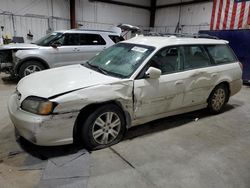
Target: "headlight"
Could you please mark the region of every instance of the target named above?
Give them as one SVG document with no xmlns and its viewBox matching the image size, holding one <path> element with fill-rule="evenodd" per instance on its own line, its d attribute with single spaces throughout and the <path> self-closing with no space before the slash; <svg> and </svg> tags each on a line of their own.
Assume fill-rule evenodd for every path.
<svg viewBox="0 0 250 188">
<path fill-rule="evenodd" d="M 21 107 L 24 110 L 33 113 L 41 115 L 47 115 L 51 113 L 54 109 L 57 104 L 58 103 L 55 103 L 43 98 L 35 97 L 31 96 L 33 97 L 28 97 L 22 102 Z"/>
</svg>

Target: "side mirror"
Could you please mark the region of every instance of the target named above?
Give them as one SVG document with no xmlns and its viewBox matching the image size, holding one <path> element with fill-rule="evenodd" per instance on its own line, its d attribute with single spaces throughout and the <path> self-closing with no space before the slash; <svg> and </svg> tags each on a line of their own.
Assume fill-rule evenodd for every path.
<svg viewBox="0 0 250 188">
<path fill-rule="evenodd" d="M 161 74 L 161 70 L 153 67 L 149 67 L 149 69 L 145 72 L 147 73 L 145 73 L 148 78 L 155 79 L 159 78 Z"/>
<path fill-rule="evenodd" d="M 62 43 L 56 42 L 55 42 L 51 44 L 51 47 L 56 48 L 62 45 L 60 44 Z"/>
</svg>

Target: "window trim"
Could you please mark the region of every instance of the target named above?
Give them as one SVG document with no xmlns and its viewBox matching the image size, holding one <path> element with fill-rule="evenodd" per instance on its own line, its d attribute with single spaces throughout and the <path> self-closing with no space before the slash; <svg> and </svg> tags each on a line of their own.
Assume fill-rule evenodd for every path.
<svg viewBox="0 0 250 188">
<path fill-rule="evenodd" d="M 170 46 L 166 46 L 161 48 L 152 55 L 152 56 L 147 62 L 135 78 L 135 80 L 143 79 L 147 78 L 145 76 L 145 72 L 147 71 L 150 66 L 148 66 L 149 63 L 156 54 L 162 50 L 167 48 L 178 47 L 180 50 L 180 56 L 182 57 L 181 60 L 181 69 L 177 71 L 169 73 L 163 74 L 161 74 L 161 76 L 164 75 L 168 75 L 176 73 L 183 72 L 184 64 L 183 51 L 181 47 L 183 46 L 181 45 L 168 45 Z"/>
<path fill-rule="evenodd" d="M 181 70 L 174 72 L 166 74 L 163 74 L 160 76 L 165 75 L 169 75 L 177 73 L 189 71 L 199 69 L 211 67 L 225 65 L 225 64 L 229 64 L 238 62 L 238 59 L 234 52 L 228 44 L 182 44 L 180 45 L 172 45 L 166 46 L 161 48 L 152 55 L 152 56 L 147 62 L 141 70 L 137 75 L 134 80 L 145 79 L 146 79 L 145 74 L 149 67 L 148 65 L 150 61 L 154 56 L 157 53 L 161 50 L 165 48 L 174 47 L 179 47 L 182 55 L 181 62 L 182 66 Z M 198 67 L 190 69 L 184 69 L 185 57 L 184 50 L 183 46 L 201 46 L 207 54 L 209 58 L 209 65 L 204 67 Z M 216 64 L 215 65 L 214 60 L 211 55 L 208 51 L 206 47 L 206 46 L 210 46 L 208 45 L 223 45 L 227 46 L 232 53 L 235 58 L 235 61 L 233 62 L 220 64 Z"/>
<path fill-rule="evenodd" d="M 183 48 L 184 58 L 183 67 L 183 71 L 195 70 L 198 69 L 210 67 L 213 65 L 213 60 L 210 56 L 210 55 L 207 50 L 207 48 L 203 47 L 206 45 L 202 44 L 188 44 L 186 45 L 181 45 L 182 49 Z M 186 61 L 186 57 L 184 52 L 184 48 L 183 47 L 185 46 L 198 46 L 202 48 L 209 58 L 209 64 L 207 66 L 199 67 L 194 67 L 190 69 L 185 69 L 185 65 L 184 67 Z"/>
<path fill-rule="evenodd" d="M 62 47 L 63 46 L 76 46 L 80 47 L 87 46 L 106 46 L 107 44 L 106 40 L 104 38 L 101 34 L 89 33 L 65 33 L 59 38 L 64 37 L 66 37 L 68 35 L 78 35 L 78 44 L 70 45 L 65 45 L 63 41 Z M 100 39 L 102 39 L 104 43 L 102 44 L 88 44 L 86 45 L 80 44 L 80 36 L 82 35 L 96 35 L 100 37 L 102 38 Z"/>
<path fill-rule="evenodd" d="M 117 43 L 121 42 L 125 40 L 123 37 L 124 36 L 119 35 L 115 35 L 109 34 L 108 36 L 111 41 L 116 44 Z M 122 38 L 122 40 L 119 40 L 119 42 L 114 41 L 112 38 L 113 37 L 118 37 L 119 39 Z"/>
<path fill-rule="evenodd" d="M 81 46 L 96 46 L 94 45 L 99 46 L 105 46 L 107 43 L 105 39 L 104 40 L 104 36 L 103 38 L 101 34 L 93 33 L 79 33 L 79 44 L 80 42 L 80 35 L 96 35 L 100 37 L 102 38 L 100 39 L 102 39 L 104 43 L 102 44 L 86 44 L 88 45 L 78 44 Z"/>
<path fill-rule="evenodd" d="M 211 66 L 215 66 L 229 64 L 239 62 L 239 61 L 236 55 L 232 49 L 228 44 L 205 44 L 204 47 L 212 61 L 211 60 L 212 64 Z M 208 48 L 207 50 L 207 46 L 212 46 L 210 45 L 221 46 L 225 46 L 231 53 L 235 60 L 231 62 L 226 63 L 225 61 L 225 63 L 221 63 L 217 64 L 216 65 L 215 60 L 211 54 L 210 55 Z"/>
</svg>

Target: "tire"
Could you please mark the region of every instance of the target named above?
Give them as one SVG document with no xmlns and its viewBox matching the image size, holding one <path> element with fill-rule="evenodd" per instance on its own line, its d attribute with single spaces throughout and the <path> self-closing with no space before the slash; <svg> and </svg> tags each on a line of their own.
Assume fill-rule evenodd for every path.
<svg viewBox="0 0 250 188">
<path fill-rule="evenodd" d="M 121 109 L 115 105 L 111 104 L 107 104 L 102 106 L 97 109 L 84 120 L 80 121 L 81 125 L 81 139 L 85 148 L 89 150 L 93 150 L 105 148 L 115 144 L 119 142 L 123 137 L 126 129 L 125 125 L 125 121 L 123 113 Z"/>
<path fill-rule="evenodd" d="M 221 85 L 216 86 L 212 92 L 211 93 L 208 100 L 208 108 L 209 112 L 213 114 L 217 114 L 220 113 L 228 101 L 229 97 L 229 91 L 227 86 L 223 84 L 219 84 Z"/>
<path fill-rule="evenodd" d="M 26 76 L 35 72 L 41 71 L 45 69 L 44 65 L 43 65 L 38 61 L 28 61 L 24 63 L 21 66 L 18 74 L 20 78 L 22 78 Z"/>
</svg>

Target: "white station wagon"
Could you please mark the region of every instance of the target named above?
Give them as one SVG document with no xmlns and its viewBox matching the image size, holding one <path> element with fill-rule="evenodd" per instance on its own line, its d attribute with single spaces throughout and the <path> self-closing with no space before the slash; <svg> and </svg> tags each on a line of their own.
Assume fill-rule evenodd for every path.
<svg viewBox="0 0 250 188">
<path fill-rule="evenodd" d="M 132 39 L 116 44 L 97 55 L 86 63 L 47 70 L 29 75 L 19 82 L 15 93 L 10 97 L 8 105 L 10 117 L 19 135 L 38 145 L 61 145 L 80 141 L 85 147 L 91 150 L 103 148 L 116 143 L 122 139 L 126 129 L 144 123 L 161 118 L 204 108 L 208 108 L 213 113 L 219 113 L 228 101 L 229 97 L 239 92 L 242 86 L 242 71 L 241 66 L 231 49 L 227 46 L 228 41 L 200 38 L 178 37 L 174 36 L 156 37 L 139 36 Z"/>
</svg>

